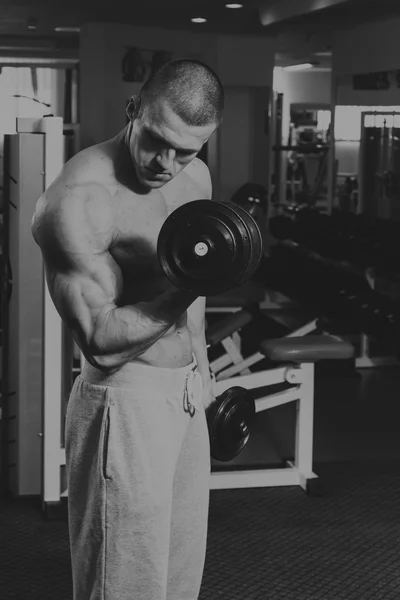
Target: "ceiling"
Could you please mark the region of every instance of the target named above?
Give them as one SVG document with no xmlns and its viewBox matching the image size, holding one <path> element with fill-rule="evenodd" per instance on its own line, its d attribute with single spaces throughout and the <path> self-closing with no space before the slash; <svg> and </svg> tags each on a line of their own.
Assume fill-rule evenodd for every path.
<svg viewBox="0 0 400 600">
<path fill-rule="evenodd" d="M 372 22 L 400 15 L 400 0 L 277 0 L 275 12 L 276 20 L 264 28 L 268 35 L 275 36 L 277 43 L 277 51 L 276 64 L 282 66 L 302 61 L 318 62 L 321 68 L 330 68 L 331 58 L 328 53 L 332 45 L 334 32 L 353 28 L 367 22 Z M 293 17 L 279 20 L 281 6 L 290 6 L 298 9 L 301 5 L 310 7 L 310 5 L 325 4 L 324 10 L 306 11 L 296 15 L 297 10 L 293 10 Z M 261 21 L 266 17 L 268 12 L 265 8 L 260 10 Z M 288 15 L 286 11 L 282 10 L 281 13 Z M 268 5 L 273 5 L 270 0 Z"/>
<path fill-rule="evenodd" d="M 115 0 L 111 2 L 102 0 L 30 0 L 2 0 L 0 10 L 0 34 L 25 34 L 29 18 L 37 20 L 37 33 L 50 33 L 56 25 L 81 25 L 85 22 L 96 21 L 131 23 L 136 25 L 159 26 L 170 28 L 226 33 L 264 34 L 258 12 L 258 0 L 242 0 L 243 8 L 238 10 L 226 9 L 224 0 Z M 206 25 L 194 25 L 189 21 L 193 17 L 204 17 L 209 19 Z"/>
<path fill-rule="evenodd" d="M 329 49 L 333 30 L 354 26 L 364 21 L 382 18 L 392 14 L 400 14 L 400 0 L 239 0 L 244 6 L 240 9 L 226 9 L 225 4 L 228 0 L 112 0 L 2 0 L 0 7 L 0 55 L 25 54 L 41 55 L 49 52 L 67 55 L 78 51 L 79 34 L 55 33 L 54 29 L 58 26 L 80 27 L 86 22 L 97 21 L 131 23 L 137 26 L 153 26 L 174 29 L 182 29 L 197 32 L 259 36 L 273 36 L 281 62 L 305 59 L 306 55 L 312 58 L 313 52 Z M 202 24 L 192 24 L 190 18 L 199 16 L 207 18 L 207 22 Z M 268 26 L 263 26 L 261 22 L 271 10 L 274 18 L 268 21 Z M 329 57 L 320 58 L 321 63 L 329 64 Z M 324 10 L 315 10 L 316 6 L 323 6 Z M 37 29 L 28 30 L 29 24 Z"/>
<path fill-rule="evenodd" d="M 260 20 L 266 25 L 266 29 L 270 34 L 279 33 L 284 27 L 285 31 L 302 29 L 310 34 L 327 31 L 340 30 L 354 27 L 365 22 L 377 20 L 400 14 L 400 0 L 277 0 L 274 4 L 270 1 L 260 2 Z M 311 7 L 321 5 L 324 9 L 316 10 Z"/>
</svg>

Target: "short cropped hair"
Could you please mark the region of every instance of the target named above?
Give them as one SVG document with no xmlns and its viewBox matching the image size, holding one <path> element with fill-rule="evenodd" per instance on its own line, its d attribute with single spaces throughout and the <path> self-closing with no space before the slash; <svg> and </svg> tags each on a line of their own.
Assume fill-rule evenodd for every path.
<svg viewBox="0 0 400 600">
<path fill-rule="evenodd" d="M 164 98 L 176 114 L 189 126 L 205 126 L 211 124 L 219 125 L 222 119 L 224 104 L 224 91 L 220 80 L 213 70 L 202 62 L 188 59 L 182 59 L 166 62 L 154 72 L 144 84 L 140 93 L 141 103 L 141 111 L 145 111 L 147 106 L 160 97 Z"/>
</svg>

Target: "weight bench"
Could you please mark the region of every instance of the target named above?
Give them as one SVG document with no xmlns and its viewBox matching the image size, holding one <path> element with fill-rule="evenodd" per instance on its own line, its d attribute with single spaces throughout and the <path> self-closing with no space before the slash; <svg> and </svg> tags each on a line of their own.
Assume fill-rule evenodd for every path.
<svg viewBox="0 0 400 600">
<path fill-rule="evenodd" d="M 294 461 L 289 463 L 283 468 L 213 471 L 211 479 L 211 489 L 221 489 L 299 485 L 308 493 L 316 495 L 320 493 L 318 477 L 313 471 L 314 384 L 314 363 L 321 360 L 342 360 L 351 358 L 355 352 L 352 345 L 333 335 L 296 335 L 296 331 L 286 337 L 261 341 L 257 352 L 244 359 L 239 348 L 235 343 L 235 338 L 243 328 L 253 320 L 254 314 L 246 309 L 242 309 L 212 326 L 206 332 L 208 346 L 221 343 L 226 353 L 210 363 L 210 367 L 216 378 L 216 386 L 217 396 L 232 386 L 241 386 L 247 389 L 263 388 L 278 384 L 289 384 L 287 389 L 256 399 L 256 413 L 291 402 L 297 402 L 295 453 Z M 266 358 L 277 366 L 252 373 L 249 367 Z"/>
</svg>

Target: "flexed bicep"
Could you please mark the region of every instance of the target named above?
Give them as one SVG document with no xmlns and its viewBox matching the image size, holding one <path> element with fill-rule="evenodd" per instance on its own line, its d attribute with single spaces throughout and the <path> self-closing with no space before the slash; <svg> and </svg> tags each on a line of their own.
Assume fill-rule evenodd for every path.
<svg viewBox="0 0 400 600">
<path fill-rule="evenodd" d="M 99 199 L 95 207 L 89 198 L 82 192 L 71 194 L 45 211 L 39 201 L 32 225 L 32 232 L 36 241 L 41 249 L 45 265 L 46 279 L 50 294 L 60 315 L 71 330 L 82 350 L 89 349 L 93 342 L 99 321 L 105 318 L 109 311 L 113 309 L 122 287 L 122 276 L 121 271 L 109 252 L 109 247 L 112 237 L 112 225 L 107 204 Z M 57 198 L 52 201 L 56 203 Z"/>
</svg>

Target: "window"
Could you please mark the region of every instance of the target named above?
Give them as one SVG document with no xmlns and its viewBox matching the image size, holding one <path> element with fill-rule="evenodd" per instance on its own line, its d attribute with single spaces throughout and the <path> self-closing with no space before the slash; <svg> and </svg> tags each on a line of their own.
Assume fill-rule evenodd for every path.
<svg viewBox="0 0 400 600">
<path fill-rule="evenodd" d="M 360 141 L 361 137 L 361 112 L 400 112 L 400 106 L 338 106 L 336 106 L 335 119 L 335 141 Z M 383 118 L 381 120 L 383 124 Z"/>
</svg>

